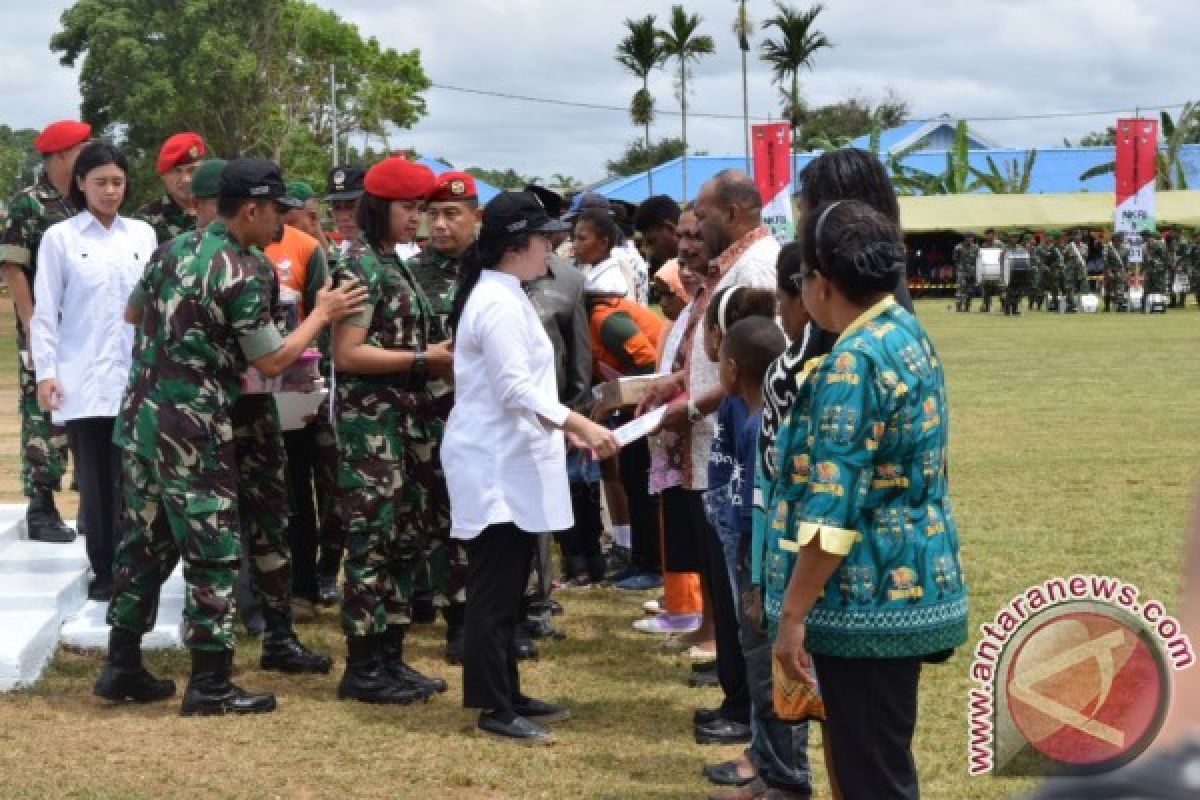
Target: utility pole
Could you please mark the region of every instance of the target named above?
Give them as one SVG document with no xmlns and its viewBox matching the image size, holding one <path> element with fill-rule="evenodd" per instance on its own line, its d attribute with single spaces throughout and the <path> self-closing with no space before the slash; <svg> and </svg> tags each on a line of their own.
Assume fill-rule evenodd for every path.
<svg viewBox="0 0 1200 800">
<path fill-rule="evenodd" d="M 331 115 L 332 137 L 332 151 L 333 167 L 339 166 L 339 136 L 337 114 L 336 73 L 336 65 L 331 63 L 330 68 Z"/>
</svg>

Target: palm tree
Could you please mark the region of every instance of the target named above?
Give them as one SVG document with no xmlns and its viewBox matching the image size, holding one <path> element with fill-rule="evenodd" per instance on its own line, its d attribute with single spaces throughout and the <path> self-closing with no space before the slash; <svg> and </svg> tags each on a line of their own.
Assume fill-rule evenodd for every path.
<svg viewBox="0 0 1200 800">
<path fill-rule="evenodd" d="M 739 3 L 738 14 L 733 26 L 733 30 L 738 39 L 741 56 L 743 113 L 743 126 L 746 170 L 747 174 L 751 171 L 750 138 L 748 99 L 748 69 L 747 60 L 750 49 L 750 35 L 754 26 L 746 8 L 746 0 L 735 0 Z"/>
<path fill-rule="evenodd" d="M 805 68 L 812 70 L 814 55 L 822 49 L 832 48 L 833 44 L 825 35 L 814 27 L 815 20 L 825 7 L 819 3 L 803 12 L 785 4 L 782 0 L 775 0 L 776 14 L 763 22 L 763 30 L 778 29 L 779 40 L 769 38 L 763 41 L 760 53 L 762 60 L 771 66 L 775 82 L 779 84 L 786 97 L 785 110 L 792 127 L 793 148 L 799 147 L 800 141 L 797 132 L 801 122 L 803 107 L 799 89 L 799 72 Z"/>
<path fill-rule="evenodd" d="M 1032 149 L 1026 155 L 1023 164 L 1014 159 L 1005 161 L 1003 171 L 989 154 L 986 158 L 988 170 L 984 171 L 971 167 L 970 171 L 976 178 L 977 185 L 995 194 L 1023 194 L 1028 192 L 1031 183 L 1032 173 L 1037 156 L 1037 149 Z"/>
<path fill-rule="evenodd" d="M 983 185 L 978 178 L 972 179 L 977 172 L 970 166 L 968 128 L 965 120 L 960 120 L 956 126 L 954 147 L 946 153 L 946 168 L 940 173 L 936 174 L 902 164 L 903 160 L 921 146 L 920 141 L 902 150 L 889 154 L 887 162 L 892 173 L 894 185 L 901 194 L 958 194 L 971 192 Z"/>
<path fill-rule="evenodd" d="M 687 77 L 691 62 L 698 61 L 701 56 L 712 54 L 715 50 L 715 44 L 711 36 L 696 33 L 703 18 L 698 14 L 689 14 L 682 5 L 673 5 L 671 11 L 671 16 L 668 28 L 657 30 L 657 36 L 668 58 L 677 60 L 679 65 L 679 83 L 684 151 L 682 163 L 682 201 L 686 203 L 688 198 L 687 179 Z"/>
<path fill-rule="evenodd" d="M 642 81 L 642 88 L 635 93 L 631 101 L 630 112 L 634 124 L 643 127 L 645 147 L 650 148 L 650 127 L 654 118 L 654 99 L 648 88 L 648 75 L 663 65 L 667 57 L 657 33 L 655 15 L 649 14 L 639 20 L 626 19 L 625 24 L 629 34 L 618 44 L 615 59 L 633 75 Z M 652 170 L 648 173 L 649 193 L 652 193 Z"/>
<path fill-rule="evenodd" d="M 1184 105 L 1175 119 L 1166 111 L 1160 112 L 1160 125 L 1165 146 L 1158 152 L 1156 159 L 1157 171 L 1156 185 L 1159 190 L 1188 189 L 1188 184 L 1184 162 L 1181 158 L 1182 146 L 1194 138 L 1200 130 L 1200 102 L 1192 101 Z M 1097 176 L 1115 172 L 1116 166 L 1115 160 L 1092 167 L 1079 175 L 1079 180 L 1084 181 Z"/>
</svg>

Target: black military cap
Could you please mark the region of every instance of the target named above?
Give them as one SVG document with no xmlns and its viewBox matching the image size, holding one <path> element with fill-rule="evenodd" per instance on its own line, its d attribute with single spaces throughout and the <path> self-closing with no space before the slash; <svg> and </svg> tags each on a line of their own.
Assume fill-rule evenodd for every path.
<svg viewBox="0 0 1200 800">
<path fill-rule="evenodd" d="M 328 193 L 325 199 L 329 201 L 348 200 L 358 199 L 364 192 L 365 171 L 362 167 L 346 165 L 347 166 L 338 166 L 331 170 L 328 177 Z"/>
<path fill-rule="evenodd" d="M 293 199 L 287 197 L 286 186 L 277 165 L 268 160 L 256 158 L 238 158 L 230 161 L 220 173 L 219 198 L 238 199 L 273 200 L 281 206 L 288 208 L 303 207 Z"/>
<path fill-rule="evenodd" d="M 548 215 L 555 218 L 559 218 L 563 213 L 566 201 L 563 195 L 553 190 L 534 184 L 529 184 L 524 187 L 524 191 L 534 194 L 544 207 Z"/>
<path fill-rule="evenodd" d="M 569 230 L 570 226 L 564 222 L 551 218 L 537 196 L 530 192 L 522 191 L 502 191 L 484 206 L 480 236 L 484 239 L 507 239 L 529 233 L 548 233 Z"/>
</svg>

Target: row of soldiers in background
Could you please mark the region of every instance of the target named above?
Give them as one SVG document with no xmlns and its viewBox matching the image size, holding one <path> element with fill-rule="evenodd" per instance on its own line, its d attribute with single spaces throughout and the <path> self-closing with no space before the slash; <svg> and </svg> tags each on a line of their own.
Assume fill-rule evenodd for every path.
<svg viewBox="0 0 1200 800">
<path fill-rule="evenodd" d="M 1150 297 L 1165 296 L 1167 308 L 1184 308 L 1188 293 L 1193 291 L 1200 306 L 1200 235 L 1194 230 L 1165 228 L 1160 232 L 1142 233 L 1141 258 L 1131 258 L 1131 249 L 1122 233 L 1049 230 L 1041 234 L 1030 231 L 1010 231 L 999 237 L 994 229 L 988 229 L 981 244 L 972 232 L 967 232 L 952 254 L 957 278 L 956 311 L 969 313 L 976 292 L 982 297 L 981 312 L 990 312 L 993 298 L 999 295 L 1005 315 L 1019 315 L 1021 296 L 1026 297 L 1028 309 L 1075 313 L 1081 310 L 1081 297 L 1091 294 L 1088 272 L 1094 272 L 1103 296 L 1103 311 L 1149 310 Z M 984 248 L 1003 250 L 1004 258 L 1027 263 L 1029 268 L 1011 271 L 1012 280 L 979 280 L 978 265 Z"/>
</svg>

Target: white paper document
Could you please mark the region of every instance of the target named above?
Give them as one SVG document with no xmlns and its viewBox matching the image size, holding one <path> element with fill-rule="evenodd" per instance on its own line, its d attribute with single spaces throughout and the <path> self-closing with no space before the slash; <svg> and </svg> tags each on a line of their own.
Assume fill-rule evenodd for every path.
<svg viewBox="0 0 1200 800">
<path fill-rule="evenodd" d="M 621 447 L 625 446 L 656 431 L 665 415 L 668 406 L 664 405 L 637 418 L 613 431 L 616 438 Z"/>
</svg>

